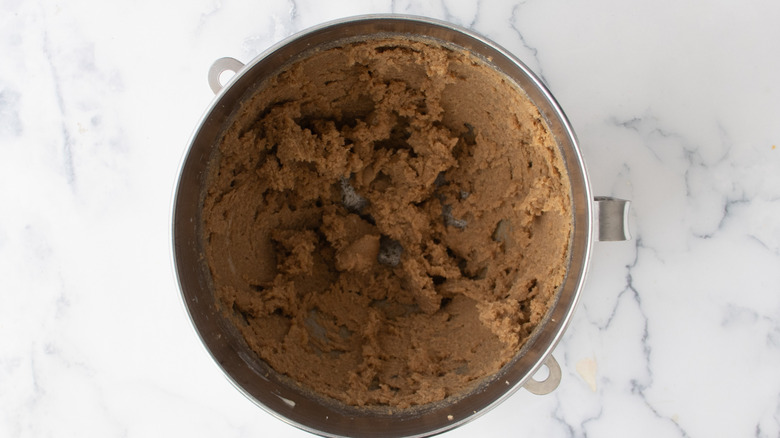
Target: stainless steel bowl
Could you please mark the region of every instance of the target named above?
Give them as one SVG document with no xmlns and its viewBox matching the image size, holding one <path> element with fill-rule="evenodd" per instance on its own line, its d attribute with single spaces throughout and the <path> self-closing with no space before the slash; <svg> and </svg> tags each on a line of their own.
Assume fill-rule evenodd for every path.
<svg viewBox="0 0 780 438">
<path fill-rule="evenodd" d="M 392 15 L 375 15 L 351 18 L 323 24 L 288 38 L 245 65 L 231 58 L 217 60 L 209 73 L 209 83 L 217 95 L 196 129 L 181 167 L 172 213 L 174 261 L 182 295 L 192 321 L 205 346 L 233 384 L 251 400 L 277 417 L 302 429 L 325 436 L 399 437 L 428 436 L 454 428 L 476 418 L 504 400 L 521 387 L 538 394 L 548 393 L 557 387 L 562 373 L 550 354 L 563 334 L 572 315 L 585 279 L 595 228 L 602 240 L 623 240 L 628 238 L 625 225 L 628 202 L 609 198 L 592 199 L 586 170 L 571 126 L 551 94 L 537 77 L 519 60 L 496 44 L 469 30 L 433 19 Z M 537 106 L 551 129 L 565 162 L 571 183 L 574 224 L 567 276 L 545 318 L 516 357 L 485 384 L 463 397 L 414 410 L 391 414 L 363 411 L 326 402 L 308 395 L 287 383 L 255 356 L 240 336 L 222 316 L 216 304 L 201 243 L 201 209 L 207 168 L 221 133 L 240 102 L 263 80 L 303 52 L 343 40 L 378 35 L 405 35 L 442 41 L 459 46 L 479 56 L 517 83 Z M 551 370 L 543 382 L 531 378 L 543 364 Z M 235 71 L 235 76 L 223 87 L 220 83 L 220 74 L 228 70 Z M 601 216 L 599 227 L 593 225 Z"/>
</svg>

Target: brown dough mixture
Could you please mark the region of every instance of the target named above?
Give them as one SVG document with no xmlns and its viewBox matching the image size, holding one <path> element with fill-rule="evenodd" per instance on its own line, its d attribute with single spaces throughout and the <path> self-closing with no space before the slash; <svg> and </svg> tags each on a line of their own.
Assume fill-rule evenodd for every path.
<svg viewBox="0 0 780 438">
<path fill-rule="evenodd" d="M 472 55 L 430 42 L 386 37 L 319 51 L 292 64 L 266 83 L 244 103 L 226 131 L 213 158 L 203 206 L 204 245 L 217 300 L 253 350 L 276 371 L 298 382 L 303 388 L 352 406 L 401 409 L 442 400 L 468 391 L 511 360 L 545 314 L 565 275 L 572 222 L 569 181 L 558 149 L 538 111 L 521 90 Z"/>
</svg>

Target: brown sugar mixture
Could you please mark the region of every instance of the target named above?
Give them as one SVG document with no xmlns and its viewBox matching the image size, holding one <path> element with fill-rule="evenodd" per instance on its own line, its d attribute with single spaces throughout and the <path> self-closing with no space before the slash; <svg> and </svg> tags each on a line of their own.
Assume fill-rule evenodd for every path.
<svg viewBox="0 0 780 438">
<path fill-rule="evenodd" d="M 565 276 L 572 223 L 569 183 L 561 155 L 538 110 L 516 86 L 473 55 L 431 42 L 387 37 L 320 50 L 289 65 L 246 100 L 224 134 L 212 162 L 203 207 L 204 245 L 218 303 L 257 355 L 279 373 L 315 393 L 354 406 L 406 409 L 465 393 L 511 360 L 543 317 Z"/>
</svg>

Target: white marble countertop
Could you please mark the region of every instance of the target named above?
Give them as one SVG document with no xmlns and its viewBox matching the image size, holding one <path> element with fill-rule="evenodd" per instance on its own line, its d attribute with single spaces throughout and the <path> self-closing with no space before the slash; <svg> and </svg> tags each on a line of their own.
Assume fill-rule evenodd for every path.
<svg viewBox="0 0 780 438">
<path fill-rule="evenodd" d="M 205 73 L 213 60 L 228 55 L 246 62 L 288 35 L 329 19 L 374 12 L 408 13 L 444 19 L 474 29 L 509 49 L 541 76 L 566 111 L 580 139 L 594 193 L 632 199 L 632 242 L 595 244 L 589 278 L 571 326 L 554 353 L 563 368 L 563 382 L 554 393 L 540 397 L 521 390 L 497 408 L 446 436 L 648 437 L 780 436 L 780 85 L 780 3 L 771 0 L 742 2 L 677 1 L 445 0 L 422 4 L 406 0 L 329 2 L 307 0 L 128 2 L 11 0 L 0 3 L 0 361 L 0 436 L 5 437 L 310 436 L 264 413 L 232 387 L 197 339 L 180 299 L 170 262 L 169 216 L 176 171 L 190 135 L 212 98 Z"/>
</svg>

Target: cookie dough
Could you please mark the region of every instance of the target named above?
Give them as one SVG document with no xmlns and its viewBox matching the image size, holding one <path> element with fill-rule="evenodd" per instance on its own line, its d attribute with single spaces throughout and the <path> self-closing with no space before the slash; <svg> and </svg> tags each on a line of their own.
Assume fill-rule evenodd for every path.
<svg viewBox="0 0 780 438">
<path fill-rule="evenodd" d="M 295 61 L 261 85 L 241 106 L 223 135 L 211 163 L 202 212 L 205 254 L 219 305 L 253 351 L 274 370 L 316 394 L 351 406 L 405 409 L 461 395 L 502 369 L 514 356 L 543 317 L 565 277 L 572 220 L 569 183 L 562 158 L 542 116 L 521 90 L 472 54 L 430 41 L 386 37 L 373 40 L 348 42 Z"/>
</svg>

